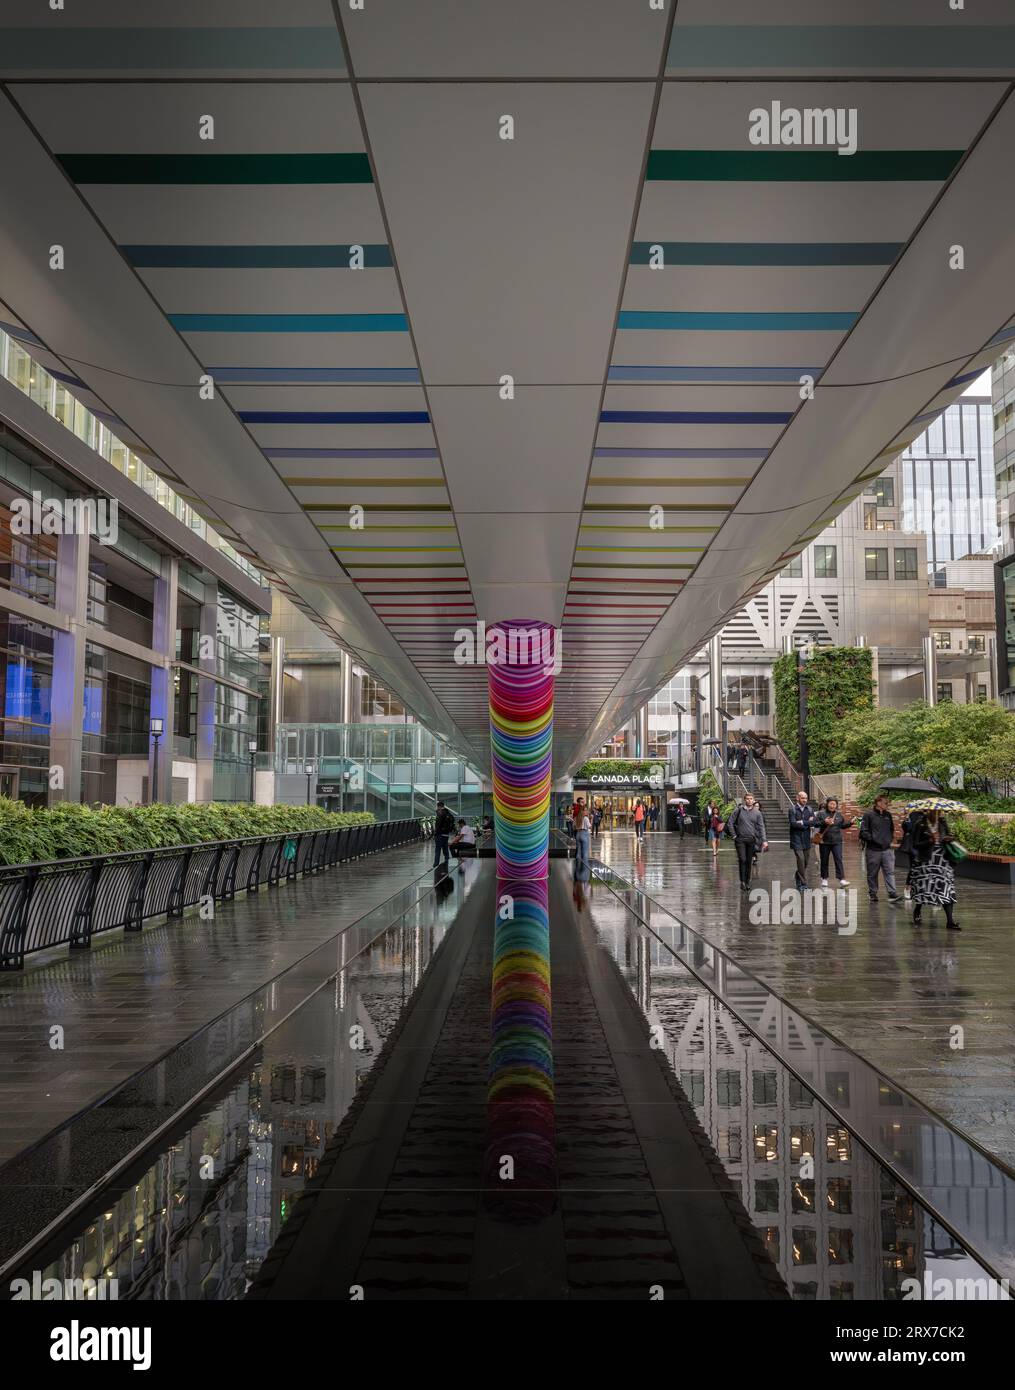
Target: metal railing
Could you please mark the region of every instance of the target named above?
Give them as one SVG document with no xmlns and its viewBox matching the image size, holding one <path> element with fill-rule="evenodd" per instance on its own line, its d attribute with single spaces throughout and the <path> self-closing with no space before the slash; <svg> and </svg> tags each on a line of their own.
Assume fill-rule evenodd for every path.
<svg viewBox="0 0 1015 1390">
<path fill-rule="evenodd" d="M 21 970 L 27 954 L 67 943 L 71 950 L 88 948 L 94 934 L 119 928 L 138 933 L 146 919 L 182 917 L 187 908 L 206 902 L 231 901 L 239 890 L 257 894 L 262 885 L 269 887 L 373 852 L 426 838 L 432 833 L 432 821 L 415 819 L 194 844 L 0 867 L 0 970 Z"/>
</svg>

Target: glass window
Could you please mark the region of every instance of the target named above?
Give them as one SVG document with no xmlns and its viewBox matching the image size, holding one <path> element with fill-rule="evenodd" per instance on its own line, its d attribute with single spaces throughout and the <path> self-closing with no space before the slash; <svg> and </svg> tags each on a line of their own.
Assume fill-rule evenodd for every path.
<svg viewBox="0 0 1015 1390">
<path fill-rule="evenodd" d="M 986 650 L 986 638 L 985 634 L 979 633 L 969 633 L 967 641 L 968 651 L 972 654 L 984 654 Z"/>
<path fill-rule="evenodd" d="M 853 1238 L 851 1228 L 829 1228 L 828 1237 L 828 1264 L 848 1264 L 853 1262 Z"/>
<path fill-rule="evenodd" d="M 754 1154 L 756 1162 L 774 1162 L 778 1160 L 778 1127 L 774 1125 L 758 1124 L 754 1126 Z"/>
<path fill-rule="evenodd" d="M 792 1208 L 793 1214 L 808 1213 L 814 1213 L 816 1200 L 815 1189 L 815 1181 L 811 1179 L 795 1179 L 791 1185 Z"/>
<path fill-rule="evenodd" d="M 918 576 L 917 567 L 917 549 L 910 547 L 897 547 L 894 552 L 894 571 L 896 580 L 916 580 Z"/>
<path fill-rule="evenodd" d="M 755 1181 L 755 1212 L 779 1212 L 779 1184 L 778 1179 L 760 1179 Z"/>
<path fill-rule="evenodd" d="M 699 1106 L 704 1104 L 704 1072 L 700 1070 L 680 1070 L 680 1082 L 686 1096 L 692 1105 Z"/>
<path fill-rule="evenodd" d="M 833 545 L 818 544 L 813 547 L 814 558 L 814 578 L 833 578 L 837 576 L 837 548 Z"/>
<path fill-rule="evenodd" d="M 794 1228 L 792 1232 L 793 1254 L 793 1264 L 797 1266 L 815 1264 L 817 1259 L 817 1234 L 814 1229 L 806 1228 Z"/>
<path fill-rule="evenodd" d="M 803 578 L 802 555 L 798 555 L 787 563 L 782 572 L 782 578 Z"/>
<path fill-rule="evenodd" d="M 732 1108 L 739 1107 L 741 1103 L 741 1079 L 739 1071 L 720 1069 L 717 1073 L 717 1097 L 718 1105 L 723 1108 Z"/>
<path fill-rule="evenodd" d="M 877 498 L 878 505 L 888 507 L 894 507 L 895 501 L 894 478 L 890 477 L 882 477 L 874 481 L 870 490 L 871 494 Z"/>
<path fill-rule="evenodd" d="M 827 1208 L 831 1211 L 843 1214 L 852 1214 L 852 1199 L 851 1178 L 832 1178 L 827 1181 Z"/>
<path fill-rule="evenodd" d="M 888 580 L 888 548 L 867 548 L 865 552 L 865 576 L 867 580 Z"/>
<path fill-rule="evenodd" d="M 753 1083 L 753 1097 L 755 1104 L 774 1104 L 777 1099 L 777 1073 L 773 1071 L 754 1071 L 752 1075 Z"/>
<path fill-rule="evenodd" d="M 863 505 L 863 525 L 864 529 L 873 531 L 878 529 L 878 507 L 877 503 L 869 503 L 865 502 Z"/>
<path fill-rule="evenodd" d="M 934 642 L 937 650 L 947 651 L 951 649 L 951 635 L 950 631 L 944 630 L 934 630 Z"/>
<path fill-rule="evenodd" d="M 952 687 L 952 682 L 937 682 L 937 699 L 938 703 L 951 702 L 953 698 Z"/>
</svg>

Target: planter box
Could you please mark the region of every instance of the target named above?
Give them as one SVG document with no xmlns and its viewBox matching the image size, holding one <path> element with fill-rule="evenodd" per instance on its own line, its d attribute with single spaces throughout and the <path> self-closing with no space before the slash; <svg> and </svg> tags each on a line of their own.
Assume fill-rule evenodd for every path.
<svg viewBox="0 0 1015 1390">
<path fill-rule="evenodd" d="M 956 877 L 986 882 L 1005 884 L 1015 886 L 1015 857 L 975 854 L 971 852 L 966 858 L 955 865 Z"/>
</svg>

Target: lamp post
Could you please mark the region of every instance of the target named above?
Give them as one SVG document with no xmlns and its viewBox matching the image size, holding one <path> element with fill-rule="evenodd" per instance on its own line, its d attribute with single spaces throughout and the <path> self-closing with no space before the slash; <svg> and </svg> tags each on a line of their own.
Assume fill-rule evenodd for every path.
<svg viewBox="0 0 1015 1390">
<path fill-rule="evenodd" d="M 724 799 L 729 801 L 729 784 L 728 751 L 727 745 L 728 739 L 728 725 L 734 716 L 722 706 L 716 705 L 716 712 L 720 720 L 721 728 L 722 783 Z"/>
<path fill-rule="evenodd" d="M 695 702 L 695 732 L 696 736 L 695 757 L 695 775 L 700 778 L 701 770 L 701 752 L 703 731 L 702 726 L 702 707 L 705 700 L 696 686 L 691 693 L 691 697 Z"/>
<path fill-rule="evenodd" d="M 250 757 L 250 801 L 253 805 L 255 801 L 255 777 L 256 755 L 258 748 L 258 743 L 256 738 L 250 738 L 248 741 L 248 750 Z"/>
<path fill-rule="evenodd" d="M 150 722 L 150 732 L 153 743 L 152 780 L 150 801 L 154 805 L 158 800 L 159 748 L 159 743 L 164 731 L 164 720 L 160 717 L 151 717 Z"/>
<path fill-rule="evenodd" d="M 812 654 L 810 645 L 798 648 L 798 739 L 799 761 L 803 789 L 810 798 L 811 790 L 809 760 L 809 747 L 807 737 L 807 702 L 808 696 L 806 680 L 806 664 Z"/>
<path fill-rule="evenodd" d="M 307 780 L 307 805 L 311 805 L 311 780 L 314 774 L 315 767 L 313 762 L 307 761 L 304 769 Z"/>
<path fill-rule="evenodd" d="M 678 765 L 677 769 L 678 779 L 678 785 L 682 774 L 682 717 L 687 711 L 685 706 L 678 702 L 673 702 L 672 708 L 677 712 L 677 723 Z"/>
</svg>

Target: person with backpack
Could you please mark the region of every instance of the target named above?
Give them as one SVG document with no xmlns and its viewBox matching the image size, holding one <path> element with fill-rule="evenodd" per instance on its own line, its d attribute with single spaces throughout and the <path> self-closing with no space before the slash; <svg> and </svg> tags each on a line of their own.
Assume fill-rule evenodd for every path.
<svg viewBox="0 0 1015 1390">
<path fill-rule="evenodd" d="M 769 848 L 763 814 L 753 795 L 747 792 L 741 805 L 734 811 L 727 826 L 727 831 L 733 838 L 738 860 L 741 891 L 748 891 L 755 857 Z"/>
<path fill-rule="evenodd" d="M 449 837 L 455 831 L 455 818 L 443 801 L 438 800 L 436 807 L 437 811 L 434 830 L 434 854 L 433 867 L 437 866 L 443 856 L 443 861 L 446 866 L 450 865 Z"/>
<path fill-rule="evenodd" d="M 844 888 L 850 882 L 844 878 L 842 850 L 842 832 L 853 825 L 853 818 L 845 819 L 839 810 L 838 800 L 833 797 L 827 799 L 815 819 L 815 829 L 819 846 L 820 879 L 822 887 L 828 887 L 828 871 L 830 858 L 834 860 L 839 886 Z"/>
<path fill-rule="evenodd" d="M 864 813 L 860 821 L 859 838 L 864 854 L 870 902 L 875 905 L 878 901 L 878 874 L 882 873 L 890 902 L 898 902 L 900 898 L 896 888 L 895 873 L 895 854 L 893 846 L 895 827 L 887 796 L 879 795 L 875 799 L 872 809 Z"/>
</svg>

